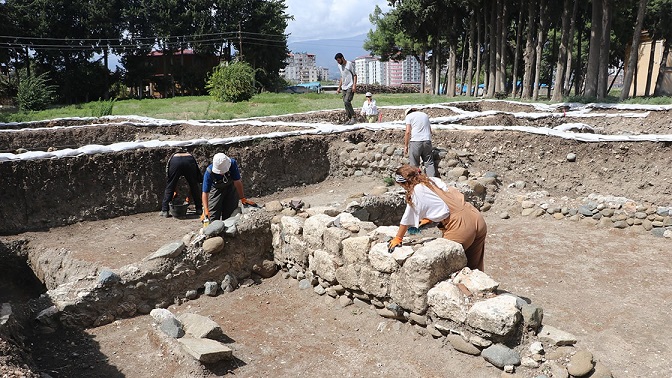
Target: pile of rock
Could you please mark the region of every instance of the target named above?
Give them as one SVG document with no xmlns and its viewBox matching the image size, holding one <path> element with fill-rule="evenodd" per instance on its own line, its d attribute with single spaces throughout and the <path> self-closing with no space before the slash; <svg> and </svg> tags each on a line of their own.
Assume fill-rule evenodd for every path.
<svg viewBox="0 0 672 378">
<path fill-rule="evenodd" d="M 535 217 L 550 216 L 559 220 L 581 221 L 590 224 L 609 228 L 628 229 L 644 232 L 651 232 L 656 236 L 672 238 L 672 206 L 658 206 L 651 204 L 642 204 L 623 197 L 607 196 L 593 193 L 586 197 L 577 199 L 573 205 L 562 199 L 558 201 L 549 197 L 548 193 L 543 191 L 524 194 L 518 197 L 519 208 L 514 210 L 523 216 Z M 509 212 L 502 212 L 499 217 L 506 219 L 510 216 Z"/>
<path fill-rule="evenodd" d="M 233 353 L 232 349 L 220 341 L 225 336 L 219 324 L 204 316 L 191 313 L 186 313 L 176 316 L 168 310 L 164 309 L 153 309 L 150 314 L 154 320 L 156 325 L 163 333 L 176 340 L 180 345 L 183 351 L 203 363 L 214 363 L 223 360 L 229 360 L 233 358 Z"/>
<path fill-rule="evenodd" d="M 461 244 L 441 238 L 428 237 L 421 234 L 406 238 L 403 246 L 389 252 L 386 243 L 396 234 L 397 226 L 377 226 L 369 221 L 364 221 L 347 212 L 340 213 L 335 209 L 323 208 L 300 212 L 294 216 L 277 214 L 272 221 L 273 243 L 275 262 L 283 269 L 285 278 L 296 278 L 300 289 L 312 290 L 318 295 L 328 295 L 337 299 L 342 306 L 356 305 L 365 308 L 369 308 L 380 316 L 413 324 L 420 333 L 443 339 L 458 351 L 483 357 L 487 361 L 508 373 L 514 373 L 518 366 L 528 369 L 538 369 L 560 377 L 560 370 L 578 377 L 587 375 L 598 366 L 588 351 L 575 351 L 576 337 L 542 323 L 543 309 L 512 294 L 498 291 L 499 284 L 482 272 L 465 268 L 466 258 Z M 603 377 L 612 376 L 605 368 Z"/>
</svg>

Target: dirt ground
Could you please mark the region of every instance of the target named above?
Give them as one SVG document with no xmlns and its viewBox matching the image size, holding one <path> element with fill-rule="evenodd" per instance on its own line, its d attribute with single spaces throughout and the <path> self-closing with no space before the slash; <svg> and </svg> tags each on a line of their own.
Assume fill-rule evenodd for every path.
<svg viewBox="0 0 672 378">
<path fill-rule="evenodd" d="M 468 150 L 474 155 L 471 170 L 494 171 L 506 176 L 491 210 L 484 213 L 489 229 L 486 245 L 486 273 L 500 283 L 500 289 L 526 298 L 544 309 L 544 323 L 578 336 L 577 348 L 589 350 L 618 377 L 672 377 L 672 335 L 670 305 L 672 301 L 672 241 L 646 232 L 603 228 L 586 222 L 522 217 L 512 212 L 510 220 L 499 217 L 527 191 L 546 189 L 553 198 L 584 196 L 592 192 L 647 200 L 660 205 L 669 205 L 671 191 L 669 143 L 639 145 L 623 143 L 576 144 L 517 133 L 487 134 L 476 132 L 436 136 L 446 147 Z M 205 367 L 182 353 L 176 343 L 154 329 L 151 316 L 138 316 L 88 330 L 64 330 L 51 334 L 28 334 L 37 366 L 52 377 L 211 377 L 229 375 L 244 377 L 288 376 L 349 377 L 402 375 L 412 377 L 502 377 L 502 372 L 482 359 L 458 353 L 412 325 L 382 318 L 369 309 L 352 306 L 341 308 L 335 299 L 299 289 L 297 281 L 277 276 L 214 298 L 204 297 L 169 307 L 175 313 L 193 312 L 210 317 L 221 325 L 236 360 Z M 80 222 L 73 225 L 8 237 L 29 239 L 31 248 L 67 248 L 75 259 L 92 262 L 114 269 L 141 259 L 163 245 L 199 228 L 197 216 L 182 220 L 158 217 L 158 211 L 97 221 Z M 605 134 L 669 134 L 669 111 L 651 113 L 648 118 L 613 118 L 549 117 L 533 120 L 516 118 L 509 114 L 483 117 L 463 122 L 475 125 L 533 125 L 550 128 L 564 122 L 584 122 Z M 381 179 L 361 178 L 330 178 L 322 183 L 289 188 L 268 196 L 252 198 L 260 203 L 276 200 L 300 199 L 314 206 L 329 205 L 344 208 L 351 199 L 384 184 Z M 530 107 L 503 102 L 485 102 L 460 105 L 466 110 L 532 111 Z M 321 122 L 321 117 L 297 115 L 285 120 Z M 384 111 L 384 120 L 401 119 L 403 110 Z M 567 165 L 564 158 L 569 151 L 579 155 L 576 165 Z M 450 111 L 432 109 L 427 111 L 432 117 L 452 115 Z M 527 180 L 527 189 L 508 188 L 515 180 Z M 227 128 L 212 137 L 221 137 L 241 131 L 237 128 Z M 536 377 L 541 372 L 518 369 L 522 377 Z M 381 140 L 399 138 L 400 134 L 374 135 Z M 152 129 L 139 139 L 154 139 L 157 133 Z M 183 130 L 177 135 L 163 135 L 167 139 L 192 135 Z M 620 111 L 599 110 L 603 113 L 616 114 Z"/>
<path fill-rule="evenodd" d="M 369 309 L 352 306 L 342 308 L 330 297 L 299 290 L 297 281 L 277 275 L 260 283 L 212 298 L 206 296 L 169 309 L 175 313 L 192 312 L 210 317 L 221 325 L 234 352 L 235 361 L 203 367 L 181 352 L 174 341 L 168 340 L 153 328 L 151 316 L 139 316 L 82 332 L 70 331 L 64 334 L 36 335 L 33 344 L 38 364 L 53 377 L 211 377 L 229 374 L 242 377 L 293 376 L 328 376 L 351 377 L 401 375 L 419 377 L 501 377 L 501 371 L 482 360 L 457 352 L 411 325 L 382 318 Z M 544 309 L 544 323 L 574 334 L 580 339 L 576 347 L 588 349 L 618 377 L 659 377 L 672 375 L 672 362 L 666 357 L 672 355 L 669 304 L 672 300 L 670 240 L 656 237 L 649 233 L 632 233 L 626 230 L 606 229 L 586 223 L 515 216 L 503 221 L 498 214 L 502 209 L 496 206 L 485 214 L 489 229 L 486 251 L 486 272 L 499 282 L 501 289 L 527 298 Z M 57 245 L 70 249 L 81 259 L 96 259 L 113 268 L 137 260 L 164 243 L 176 239 L 199 226 L 198 219 L 165 219 L 152 212 L 135 216 L 78 224 L 53 230 L 47 235 L 25 234 L 43 245 Z M 314 206 L 323 205 L 345 206 L 349 199 L 383 184 L 379 179 L 330 179 L 322 183 L 294 188 L 257 200 L 262 203 L 275 199 L 300 198 Z M 88 244 L 86 235 L 94 228 L 103 231 L 96 240 L 97 249 Z M 524 377 L 540 373 L 519 368 Z M 500 195 L 515 196 L 517 190 L 511 189 Z"/>
</svg>

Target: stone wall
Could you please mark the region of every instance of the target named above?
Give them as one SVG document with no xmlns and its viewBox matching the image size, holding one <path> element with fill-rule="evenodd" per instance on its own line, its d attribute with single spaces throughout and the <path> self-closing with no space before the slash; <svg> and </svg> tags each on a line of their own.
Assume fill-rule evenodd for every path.
<svg viewBox="0 0 672 378">
<path fill-rule="evenodd" d="M 338 213 L 334 208 L 308 209 L 293 216 L 279 213 L 272 220 L 273 243 L 275 262 L 282 268 L 284 277 L 298 280 L 299 289 L 314 291 L 316 295 L 328 295 L 337 299 L 342 307 L 353 305 L 370 309 L 380 316 L 414 324 L 420 334 L 442 339 L 455 350 L 482 358 L 508 373 L 514 373 L 519 365 L 538 373 L 549 373 L 553 376 L 588 376 L 592 371 L 603 377 L 612 377 L 611 373 L 605 365 L 595 360 L 589 350 L 575 350 L 576 337 L 551 326 L 543 325 L 543 309 L 514 294 L 498 289 L 499 284 L 483 272 L 466 268 L 466 257 L 460 244 L 441 238 L 418 235 L 405 238 L 404 245 L 390 252 L 386 244 L 397 233 L 397 226 L 377 226 L 372 222 L 362 220 L 347 212 Z M 383 202 L 390 202 L 385 196 L 396 195 L 389 193 L 378 198 Z M 377 201 L 373 197 L 368 203 Z"/>
<path fill-rule="evenodd" d="M 211 295 L 221 291 L 235 289 L 242 280 L 249 279 L 256 272 L 256 277 L 267 277 L 276 271 L 263 262 L 272 261 L 270 213 L 259 211 L 254 214 L 238 215 L 226 221 L 215 221 L 208 228 L 185 235 L 183 239 L 168 243 L 142 260 L 114 270 L 73 260 L 68 253 L 63 251 L 32 256 L 31 264 L 50 288 L 45 295 L 34 301 L 33 306 L 43 310 L 34 317 L 44 327 L 55 327 L 60 323 L 81 327 L 94 327 L 109 323 L 119 318 L 133 317 L 137 314 L 148 314 L 153 308 L 164 308 L 171 304 L 194 298 L 203 294 Z"/>
</svg>

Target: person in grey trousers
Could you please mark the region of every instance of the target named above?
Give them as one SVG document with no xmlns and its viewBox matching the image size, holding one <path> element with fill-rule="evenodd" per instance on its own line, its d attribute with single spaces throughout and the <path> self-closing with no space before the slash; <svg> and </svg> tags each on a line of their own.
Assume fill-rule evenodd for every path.
<svg viewBox="0 0 672 378">
<path fill-rule="evenodd" d="M 337 53 L 335 57 L 341 76 L 337 90 L 337 93 L 343 93 L 343 100 L 346 112 L 346 116 L 348 119 L 345 124 L 350 125 L 357 123 L 356 114 L 352 105 L 352 101 L 356 92 L 357 77 L 355 69 L 354 63 L 345 59 L 342 53 Z"/>
<path fill-rule="evenodd" d="M 410 165 L 420 167 L 421 161 L 425 166 L 425 172 L 428 177 L 436 177 L 436 171 L 433 156 L 433 149 L 431 141 L 431 125 L 427 114 L 412 107 L 405 111 L 405 122 L 406 128 L 404 141 L 405 145 L 404 153 L 409 157 Z"/>
</svg>

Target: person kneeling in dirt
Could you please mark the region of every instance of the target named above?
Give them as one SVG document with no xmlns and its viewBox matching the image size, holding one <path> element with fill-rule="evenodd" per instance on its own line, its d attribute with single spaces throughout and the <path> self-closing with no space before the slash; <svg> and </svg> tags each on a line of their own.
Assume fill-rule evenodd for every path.
<svg viewBox="0 0 672 378">
<path fill-rule="evenodd" d="M 464 195 L 454 187 L 448 187 L 440 178 L 430 177 L 420 172 L 419 168 L 404 164 L 395 171 L 395 182 L 405 189 L 407 205 L 396 236 L 390 241 L 388 246 L 390 251 L 402 244 L 402 240 L 409 227 L 417 227 L 430 222 L 437 222 L 445 239 L 452 240 L 459 243 L 463 246 L 467 259 L 467 266 L 472 269 L 484 270 L 484 249 L 487 232 L 487 226 L 481 213 L 469 202 L 465 202 Z"/>
<path fill-rule="evenodd" d="M 202 208 L 201 197 L 199 189 L 199 185 L 201 182 L 202 176 L 197 162 L 193 155 L 185 151 L 179 151 L 171 156 L 166 167 L 167 180 L 161 209 L 160 216 L 165 217 L 169 217 L 169 203 L 174 197 L 179 178 L 184 176 L 190 188 L 190 194 L 195 206 L 197 215 L 202 212 Z"/>
<path fill-rule="evenodd" d="M 201 219 L 207 218 L 211 221 L 229 218 L 238 205 L 239 198 L 244 206 L 256 206 L 255 203 L 245 198 L 241 176 L 236 160 L 229 157 L 223 153 L 216 153 L 213 158 L 213 163 L 207 167 L 203 178 L 202 193 L 202 199 L 204 210 Z"/>
</svg>

